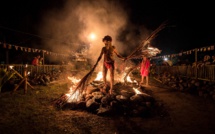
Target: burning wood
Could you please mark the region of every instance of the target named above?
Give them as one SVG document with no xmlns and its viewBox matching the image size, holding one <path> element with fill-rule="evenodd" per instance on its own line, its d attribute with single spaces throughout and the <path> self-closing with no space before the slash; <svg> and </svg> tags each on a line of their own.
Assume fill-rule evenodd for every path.
<svg viewBox="0 0 215 134">
<path fill-rule="evenodd" d="M 114 89 L 116 89 L 116 94 L 112 95 L 108 94 L 104 94 L 104 92 L 101 92 L 101 88 L 106 88 L 105 90 L 107 91 L 109 87 L 105 86 L 103 82 L 101 81 L 96 80 L 87 85 L 85 94 L 82 94 L 82 97 L 77 97 L 80 96 L 80 92 L 77 91 L 79 90 L 72 90 L 73 86 L 70 91 L 76 91 L 76 93 L 67 94 L 63 95 L 57 100 L 54 102 L 57 107 L 63 109 L 83 109 L 96 114 L 100 115 L 121 114 L 126 114 L 134 116 L 139 115 L 144 115 L 144 114 L 154 103 L 154 98 L 150 95 L 146 93 L 142 92 L 143 88 L 144 87 L 137 87 L 139 86 L 134 87 L 132 83 L 129 85 L 130 84 L 125 85 L 121 82 L 117 83 L 114 85 Z M 74 77 L 69 77 L 74 79 L 76 78 Z M 74 81 L 76 80 L 72 80 L 70 81 Z"/>
</svg>

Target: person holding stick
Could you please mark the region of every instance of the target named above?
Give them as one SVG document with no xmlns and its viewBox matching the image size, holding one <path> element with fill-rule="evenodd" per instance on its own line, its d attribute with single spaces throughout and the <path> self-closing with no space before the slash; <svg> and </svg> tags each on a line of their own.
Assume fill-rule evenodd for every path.
<svg viewBox="0 0 215 134">
<path fill-rule="evenodd" d="M 120 55 L 118 53 L 115 48 L 116 47 L 112 45 L 112 37 L 108 35 L 106 35 L 102 40 L 105 46 L 101 49 L 101 52 L 98 58 L 97 63 L 99 62 L 103 55 L 104 55 L 103 68 L 103 80 L 106 86 L 107 86 L 107 78 L 106 80 L 107 74 L 108 69 L 110 72 L 110 88 L 109 93 L 112 94 L 113 92 L 114 79 L 115 63 L 114 54 L 118 57 L 123 60 L 125 60 L 125 58 L 124 58 Z M 102 91 L 105 92 L 107 91 Z"/>
</svg>

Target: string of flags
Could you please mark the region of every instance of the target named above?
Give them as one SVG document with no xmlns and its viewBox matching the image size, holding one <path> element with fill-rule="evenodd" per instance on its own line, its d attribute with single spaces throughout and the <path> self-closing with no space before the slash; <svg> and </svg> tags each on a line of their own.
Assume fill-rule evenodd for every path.
<svg viewBox="0 0 215 134">
<path fill-rule="evenodd" d="M 20 50 L 25 52 L 29 52 L 38 53 L 42 52 L 46 54 L 58 56 L 62 56 L 66 57 L 71 56 L 79 57 L 80 53 L 75 52 L 71 52 L 69 53 L 73 55 L 65 54 L 63 54 L 49 51 L 41 49 L 26 47 L 10 44 L 8 44 L 4 42 L 0 42 L 0 46 L 1 45 L 6 49 L 10 49 L 15 48 L 16 51 Z M 168 57 L 174 57 L 179 56 L 192 54 L 194 52 L 197 50 L 197 52 L 203 52 L 210 51 L 214 50 L 214 45 L 209 46 L 200 48 L 198 48 L 186 51 L 175 54 L 165 55 L 161 56 L 151 57 L 151 59 L 156 59 Z"/>
<path fill-rule="evenodd" d="M 41 49 L 26 47 L 16 45 L 10 44 L 8 44 L 4 42 L 0 42 L 0 46 L 1 44 L 3 48 L 7 49 L 11 49 L 16 48 L 14 49 L 18 51 L 19 50 L 26 52 L 29 52 L 38 53 L 42 52 L 46 54 L 58 56 L 62 56 L 67 57 L 72 55 L 66 54 L 58 53 L 45 50 Z M 73 55 L 71 56 L 74 56 L 79 55 L 75 52 L 74 52 L 69 53 Z"/>
<path fill-rule="evenodd" d="M 214 45 L 212 45 L 210 46 L 199 48 L 194 49 L 182 52 L 175 54 L 166 55 L 153 57 L 150 59 L 156 59 L 169 57 L 168 58 L 172 57 L 170 58 L 178 56 L 187 55 L 191 54 L 197 50 L 197 52 L 203 52 L 210 51 L 214 50 Z"/>
</svg>

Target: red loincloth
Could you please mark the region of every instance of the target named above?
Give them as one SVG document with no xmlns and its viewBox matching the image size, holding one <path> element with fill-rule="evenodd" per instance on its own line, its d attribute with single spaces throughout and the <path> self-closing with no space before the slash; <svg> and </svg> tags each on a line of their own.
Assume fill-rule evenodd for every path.
<svg viewBox="0 0 215 134">
<path fill-rule="evenodd" d="M 104 62 L 105 67 L 109 69 L 112 67 L 113 67 L 113 62 Z"/>
</svg>

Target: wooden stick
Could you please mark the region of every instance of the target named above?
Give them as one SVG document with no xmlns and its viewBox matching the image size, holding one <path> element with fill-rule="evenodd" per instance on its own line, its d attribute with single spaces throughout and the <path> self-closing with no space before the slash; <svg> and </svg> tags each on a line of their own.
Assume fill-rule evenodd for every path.
<svg viewBox="0 0 215 134">
<path fill-rule="evenodd" d="M 12 69 L 20 78 L 24 79 L 24 77 L 16 71 L 17 70 Z M 34 88 L 34 86 L 33 88 L 27 80 L 27 85 L 31 87 L 33 90 Z M 27 78 L 26 77 L 26 79 L 27 79 Z"/>
<path fill-rule="evenodd" d="M 153 31 L 151 35 L 146 38 L 146 39 L 142 41 L 140 45 L 127 57 L 127 59 L 131 59 L 135 54 L 141 51 L 143 47 L 147 45 L 150 41 L 156 37 L 158 33 L 159 32 L 163 29 L 165 28 L 167 22 L 166 21 L 162 23 L 158 28 Z"/>
</svg>

